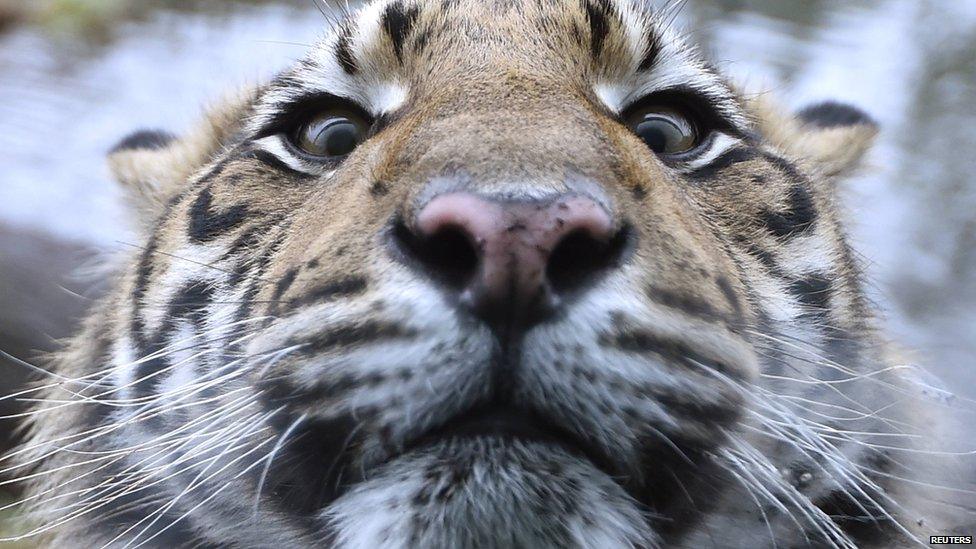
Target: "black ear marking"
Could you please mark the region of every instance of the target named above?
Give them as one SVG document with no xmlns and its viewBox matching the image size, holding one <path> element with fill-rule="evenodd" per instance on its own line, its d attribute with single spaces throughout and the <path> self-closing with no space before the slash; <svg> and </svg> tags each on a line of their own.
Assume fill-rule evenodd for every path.
<svg viewBox="0 0 976 549">
<path fill-rule="evenodd" d="M 177 139 L 176 136 L 163 130 L 153 129 L 141 129 L 123 138 L 120 142 L 110 149 L 109 154 L 114 154 L 120 152 L 134 150 L 155 150 L 163 148 L 167 146 Z"/>
<path fill-rule="evenodd" d="M 854 106 L 834 101 L 826 101 L 821 103 L 808 106 L 797 113 L 797 117 L 805 124 L 825 129 L 830 128 L 863 125 L 877 127 L 877 122 L 862 110 Z"/>
</svg>

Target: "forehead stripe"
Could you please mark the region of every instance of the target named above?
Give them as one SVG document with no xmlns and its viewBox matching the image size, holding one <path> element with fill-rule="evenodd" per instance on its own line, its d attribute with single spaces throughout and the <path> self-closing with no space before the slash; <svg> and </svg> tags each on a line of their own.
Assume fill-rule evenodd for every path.
<svg viewBox="0 0 976 549">
<path fill-rule="evenodd" d="M 640 62 L 638 66 L 638 70 L 643 72 L 649 70 L 654 64 L 660 54 L 662 47 L 660 36 L 652 30 L 647 33 L 647 42 Z"/>
<path fill-rule="evenodd" d="M 343 24 L 337 39 L 335 47 L 335 55 L 338 62 L 346 74 L 351 75 L 355 75 L 359 69 L 351 48 L 351 37 L 352 27 L 348 21 Z"/>
<path fill-rule="evenodd" d="M 391 40 L 396 57 L 402 63 L 402 53 L 405 40 L 410 34 L 414 24 L 419 14 L 419 9 L 415 6 L 406 9 L 401 2 L 393 2 L 387 6 L 382 16 L 382 25 Z"/>
<path fill-rule="evenodd" d="M 590 32 L 591 38 L 590 45 L 591 53 L 594 58 L 598 58 L 602 51 L 604 43 L 610 31 L 610 26 L 609 19 L 612 13 L 612 8 L 607 0 L 583 0 L 587 20 L 590 27 Z"/>
</svg>

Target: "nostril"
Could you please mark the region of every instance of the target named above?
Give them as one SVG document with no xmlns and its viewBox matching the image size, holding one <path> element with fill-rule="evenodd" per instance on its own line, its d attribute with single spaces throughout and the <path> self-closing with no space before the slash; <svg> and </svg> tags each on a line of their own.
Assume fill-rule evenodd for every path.
<svg viewBox="0 0 976 549">
<path fill-rule="evenodd" d="M 554 292 L 558 294 L 569 293 L 586 285 L 603 272 L 620 263 L 628 247 L 631 230 L 626 226 L 618 230 L 610 239 L 602 239 L 583 229 L 570 232 L 553 249 L 546 267 L 546 276 Z"/>
<path fill-rule="evenodd" d="M 618 230 L 614 217 L 603 204 L 586 196 L 566 194 L 547 201 L 498 199 L 458 190 L 438 195 L 415 208 L 410 216 L 395 220 L 390 240 L 396 257 L 447 291 L 466 310 L 492 325 L 524 328 L 553 314 L 565 298 L 570 298 L 623 262 L 625 253 L 633 248 L 629 224 Z"/>
<path fill-rule="evenodd" d="M 428 236 L 417 235 L 401 222 L 397 222 L 394 227 L 393 235 L 408 258 L 424 269 L 430 276 L 455 289 L 460 290 L 467 286 L 476 275 L 479 261 L 479 255 L 475 246 L 464 229 L 456 225 L 445 225 L 438 228 L 436 232 Z"/>
</svg>

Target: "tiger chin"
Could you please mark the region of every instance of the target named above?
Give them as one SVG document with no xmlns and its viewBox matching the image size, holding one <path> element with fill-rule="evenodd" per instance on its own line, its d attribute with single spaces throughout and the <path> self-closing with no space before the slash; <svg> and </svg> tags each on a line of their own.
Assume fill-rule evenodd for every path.
<svg viewBox="0 0 976 549">
<path fill-rule="evenodd" d="M 306 57 L 268 82 L 221 102 L 186 136 L 144 130 L 125 139 L 108 155 L 113 174 L 125 188 L 143 237 L 80 332 L 53 361 L 54 379 L 40 387 L 28 443 L 14 454 L 34 512 L 30 536 L 55 546 L 164 547 L 910 547 L 973 519 L 950 504 L 967 494 L 939 448 L 941 416 L 879 333 L 838 213 L 836 183 L 857 170 L 878 129 L 869 116 L 854 107 L 825 102 L 791 115 L 769 102 L 745 96 L 668 24 L 671 12 L 621 0 L 390 0 L 370 3 L 341 21 Z"/>
</svg>

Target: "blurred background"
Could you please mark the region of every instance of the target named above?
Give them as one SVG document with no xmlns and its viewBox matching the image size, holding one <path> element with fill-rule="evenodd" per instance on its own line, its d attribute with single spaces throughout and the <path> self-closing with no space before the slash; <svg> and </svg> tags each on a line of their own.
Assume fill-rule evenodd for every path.
<svg viewBox="0 0 976 549">
<path fill-rule="evenodd" d="M 78 317 L 100 290 L 96 267 L 100 254 L 136 244 L 102 160 L 106 151 L 131 130 L 148 127 L 180 132 L 192 123 L 202 108 L 235 86 L 263 81 L 301 55 L 329 25 L 321 12 L 335 11 L 323 0 L 0 0 L 0 350 L 30 361 L 70 333 Z M 870 293 L 892 338 L 913 351 L 915 360 L 936 374 L 948 390 L 973 399 L 976 393 L 976 137 L 976 0 L 688 0 L 678 21 L 725 71 L 752 93 L 770 93 L 792 109 L 830 98 L 861 106 L 882 124 L 882 136 L 865 173 L 842 187 L 850 234 L 866 269 Z M 8 393 L 24 380 L 29 371 L 0 355 L 0 393 Z M 13 422 L 0 420 L 0 445 L 9 444 Z M 16 401 L 0 400 L 0 414 L 11 414 Z"/>
</svg>

